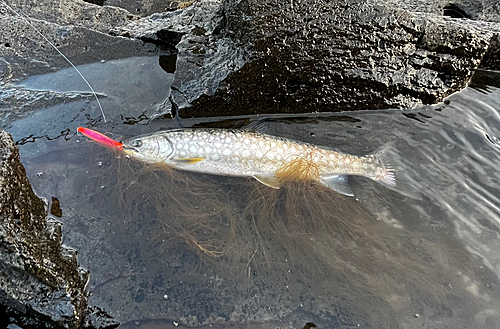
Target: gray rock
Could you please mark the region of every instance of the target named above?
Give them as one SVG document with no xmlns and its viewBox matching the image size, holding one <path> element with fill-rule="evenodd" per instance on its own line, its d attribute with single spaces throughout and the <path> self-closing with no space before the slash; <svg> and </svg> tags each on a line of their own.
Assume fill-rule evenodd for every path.
<svg viewBox="0 0 500 329">
<path fill-rule="evenodd" d="M 242 37 L 242 43 L 246 44 L 253 40 L 254 51 L 250 60 L 240 71 L 230 74 L 224 82 L 228 87 L 224 90 L 217 91 L 213 97 L 202 96 L 183 112 L 186 117 L 202 113 L 205 108 L 216 109 L 221 113 L 208 113 L 212 115 L 223 113 L 239 114 L 252 113 L 300 112 L 396 108 L 410 108 L 423 104 L 437 103 L 447 96 L 464 88 L 479 65 L 494 33 L 469 25 L 465 25 L 455 20 L 429 15 L 415 14 L 386 5 L 342 1 L 338 2 L 308 1 L 287 3 L 276 1 L 266 1 L 270 6 L 252 8 L 255 19 L 250 34 Z"/>
<path fill-rule="evenodd" d="M 113 36 L 107 33 L 113 28 L 139 18 L 122 9 L 114 7 L 101 7 L 80 1 L 67 0 L 53 1 L 44 0 L 36 3 L 21 1 L 10 1 L 9 5 L 13 11 L 0 2 L 0 28 L 3 32 L 0 36 L 0 53 L 2 57 L 0 64 L 0 122 L 8 117 L 11 121 L 26 115 L 29 111 L 50 106 L 77 99 L 88 99 L 92 97 L 90 93 L 59 93 L 55 92 L 23 89 L 16 85 L 26 77 L 28 71 L 30 76 L 58 71 L 69 66 L 63 57 L 44 39 L 42 35 L 55 45 L 76 65 L 137 56 L 146 56 L 169 55 L 173 49 L 159 49 L 156 45 L 139 40 Z M 24 19 L 14 12 L 23 14 Z"/>
<path fill-rule="evenodd" d="M 106 54 L 106 59 L 172 51 L 178 52 L 170 101 L 155 114 L 160 116 L 179 109 L 181 117 L 264 113 L 330 111 L 394 108 L 411 108 L 419 105 L 436 103 L 465 86 L 477 68 L 499 69 L 500 14 L 497 2 L 485 0 L 478 2 L 463 0 L 450 4 L 440 0 L 409 2 L 395 0 L 362 2 L 350 0 L 324 1 L 317 0 L 297 1 L 260 0 L 180 1 L 171 2 L 110 0 L 85 2 L 70 0 L 60 0 L 55 3 L 45 0 L 34 5 L 15 0 L 12 7 L 31 17 L 41 32 L 58 44 L 75 63 L 98 61 Z M 1 37 L 2 52 L 10 59 L 3 73 L 11 79 L 20 78 L 23 71 L 38 72 L 57 69 L 64 64 L 62 59 L 49 54 L 54 51 L 43 41 L 33 43 L 35 33 L 28 28 L 19 29 L 20 23 L 10 11 L 0 5 L 0 14 L 11 18 L 0 21 L 6 34 Z M 10 97 L 4 100 L 7 106 L 15 105 Z M 82 55 L 82 47 L 89 51 Z"/>
<path fill-rule="evenodd" d="M 452 1 L 444 0 L 415 0 L 411 1 L 391 0 L 386 0 L 384 1 L 399 8 L 407 10 L 411 12 L 421 12 L 458 18 L 467 18 L 475 20 L 485 21 L 500 22 L 500 2 L 493 0 L 456 0 Z"/>
<path fill-rule="evenodd" d="M 100 5 L 109 6 L 119 7 L 125 9 L 131 13 L 141 16 L 147 16 L 155 13 L 173 10 L 184 7 L 188 4 L 193 1 L 188 0 L 186 1 L 150 0 L 84 0 L 84 1 Z"/>
<path fill-rule="evenodd" d="M 0 305 L 7 307 L 4 316 L 10 316 L 16 324 L 22 327 L 57 328 L 79 328 L 86 305 L 86 293 L 84 289 L 88 279 L 88 272 L 78 266 L 76 251 L 61 245 L 62 238 L 61 223 L 47 216 L 46 203 L 35 195 L 26 176 L 25 170 L 20 162 L 18 149 L 9 134 L 0 129 Z"/>
<path fill-rule="evenodd" d="M 497 64 L 498 38 L 499 24 L 437 16 L 446 5 L 436 1 L 435 9 L 428 13 L 416 12 L 420 7 L 407 5 L 408 11 L 383 2 L 333 1 L 328 2 L 317 0 L 284 2 L 275 0 L 229 1 L 200 1 L 181 11 L 158 14 L 130 22 L 117 29 L 117 34 L 136 38 L 161 39 L 158 35 L 167 31 L 182 35 L 181 41 L 177 44 L 178 54 L 176 78 L 172 86 L 171 100 L 180 111 L 180 115 L 187 117 L 289 112 L 334 111 L 364 109 L 407 108 L 440 102 L 447 96 L 464 88 L 485 57 L 484 67 L 495 68 Z"/>
</svg>

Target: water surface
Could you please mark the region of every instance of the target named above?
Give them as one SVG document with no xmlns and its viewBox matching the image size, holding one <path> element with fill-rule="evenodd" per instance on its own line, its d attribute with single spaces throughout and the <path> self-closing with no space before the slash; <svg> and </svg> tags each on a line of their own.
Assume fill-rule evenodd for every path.
<svg viewBox="0 0 500 329">
<path fill-rule="evenodd" d="M 81 69 L 98 92 L 108 95 L 102 101 L 110 122 L 102 123 L 93 101 L 70 101 L 45 108 L 3 124 L 20 146 L 22 160 L 37 194 L 46 198 L 57 197 L 61 204 L 65 243 L 79 250 L 79 262 L 91 271 L 89 302 L 106 310 L 122 323 L 123 328 L 146 328 L 234 324 L 236 328 L 301 328 L 309 321 L 323 328 L 500 328 L 500 216 L 499 189 L 500 89 L 495 84 L 498 72 L 480 72 L 474 84 L 440 104 L 407 111 L 392 110 L 261 117 L 191 119 L 180 122 L 170 119 L 146 120 L 168 96 L 172 76 L 160 70 L 154 57 L 91 64 Z M 361 155 L 387 146 L 397 173 L 397 188 L 389 189 L 365 178 L 351 178 L 356 198 L 344 197 L 314 184 L 290 183 L 277 192 L 248 179 L 185 173 L 141 166 L 75 134 L 77 126 L 89 126 L 120 139 L 165 128 L 199 126 L 237 127 L 249 121 L 266 119 L 269 131 L 277 135 Z M 69 70 L 53 74 L 31 77 L 20 84 L 33 90 L 84 91 L 85 86 L 69 77 Z"/>
</svg>

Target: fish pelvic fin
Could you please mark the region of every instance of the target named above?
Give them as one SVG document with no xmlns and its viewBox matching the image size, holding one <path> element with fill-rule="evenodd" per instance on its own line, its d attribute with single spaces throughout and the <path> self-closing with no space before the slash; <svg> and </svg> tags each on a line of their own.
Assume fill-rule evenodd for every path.
<svg viewBox="0 0 500 329">
<path fill-rule="evenodd" d="M 393 164 L 391 152 L 391 148 L 388 146 L 384 146 L 373 153 L 367 156 L 370 158 L 377 164 L 376 172 L 373 179 L 387 186 L 392 187 L 396 187 L 396 170 Z"/>
<path fill-rule="evenodd" d="M 263 184 L 267 186 L 275 189 L 279 189 L 281 185 L 279 180 L 273 172 L 272 174 L 268 174 L 254 175 L 253 176 L 256 180 Z"/>
<path fill-rule="evenodd" d="M 197 163 L 202 161 L 206 159 L 203 157 L 197 157 L 195 158 L 174 158 L 170 160 L 168 160 L 177 164 L 184 164 L 188 165 Z"/>
<path fill-rule="evenodd" d="M 354 194 L 349 184 L 347 175 L 330 174 L 320 175 L 319 181 L 325 186 L 341 194 L 352 197 Z"/>
</svg>

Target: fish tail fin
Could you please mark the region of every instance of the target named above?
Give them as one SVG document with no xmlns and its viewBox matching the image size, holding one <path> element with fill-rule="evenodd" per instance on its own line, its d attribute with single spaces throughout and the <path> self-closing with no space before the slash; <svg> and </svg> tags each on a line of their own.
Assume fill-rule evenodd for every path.
<svg viewBox="0 0 500 329">
<path fill-rule="evenodd" d="M 391 187 L 396 187 L 396 170 L 394 164 L 394 158 L 392 149 L 387 145 L 380 148 L 368 156 L 377 164 L 377 168 L 374 177 L 375 180 L 380 182 L 385 185 Z"/>
</svg>

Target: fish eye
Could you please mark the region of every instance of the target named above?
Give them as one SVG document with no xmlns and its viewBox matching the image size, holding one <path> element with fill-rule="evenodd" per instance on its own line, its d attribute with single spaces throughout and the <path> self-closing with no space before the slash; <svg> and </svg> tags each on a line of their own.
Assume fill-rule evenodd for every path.
<svg viewBox="0 0 500 329">
<path fill-rule="evenodd" d="M 140 147 L 144 144 L 143 143 L 141 139 L 136 139 L 132 141 L 131 145 L 134 147 Z"/>
</svg>

